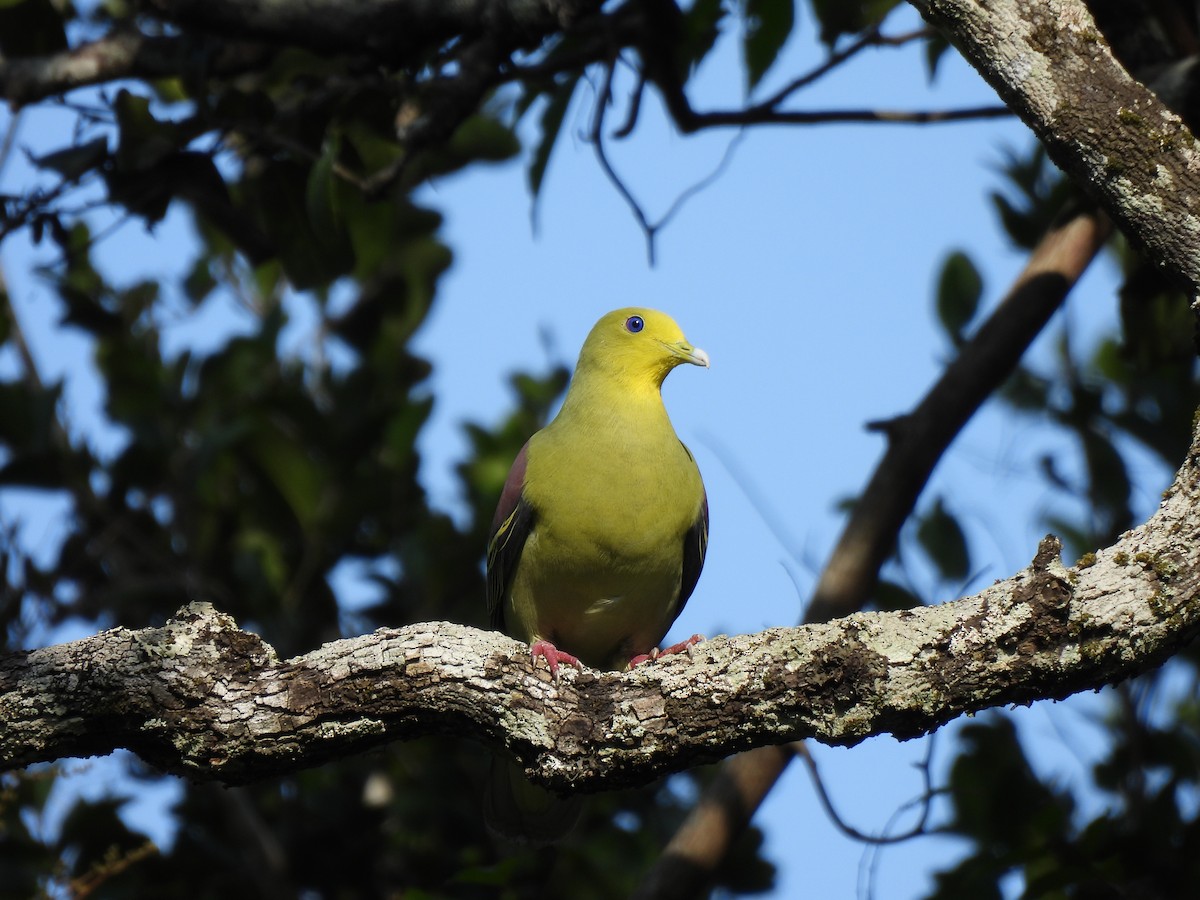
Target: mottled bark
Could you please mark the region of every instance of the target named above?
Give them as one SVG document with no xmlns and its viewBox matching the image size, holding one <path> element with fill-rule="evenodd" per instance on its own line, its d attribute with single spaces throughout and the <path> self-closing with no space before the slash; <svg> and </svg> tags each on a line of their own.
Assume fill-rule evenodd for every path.
<svg viewBox="0 0 1200 900">
<path fill-rule="evenodd" d="M 712 640 L 697 646 L 693 658 L 671 658 L 625 673 L 567 672 L 559 684 L 532 668 L 523 646 L 499 634 L 447 623 L 416 625 L 334 642 L 295 659 L 280 662 L 270 647 L 206 604 L 191 604 L 162 628 L 110 630 L 81 641 L 0 657 L 0 766 L 9 767 L 127 747 L 164 770 L 232 784 L 308 766 L 394 740 L 432 733 L 453 734 L 507 747 L 528 765 L 531 776 L 554 787 L 590 790 L 638 783 L 747 748 L 805 738 L 846 746 L 885 732 L 904 739 L 925 733 L 959 715 L 994 706 L 1063 697 L 1140 673 L 1186 645 L 1200 624 L 1200 443 L 1196 443 L 1156 516 L 1071 570 L 1061 566 L 1056 539 L 1044 540 L 1031 567 L 969 598 L 911 611 L 856 614 L 833 622 Z"/>
<path fill-rule="evenodd" d="M 1153 93 L 1121 67 L 1082 0 L 931 0 L 914 3 L 934 25 L 941 28 L 1005 101 L 1042 140 L 1054 161 L 1093 193 L 1127 235 L 1185 282 L 1193 295 L 1200 293 L 1200 146 L 1176 114 L 1167 109 Z"/>
</svg>

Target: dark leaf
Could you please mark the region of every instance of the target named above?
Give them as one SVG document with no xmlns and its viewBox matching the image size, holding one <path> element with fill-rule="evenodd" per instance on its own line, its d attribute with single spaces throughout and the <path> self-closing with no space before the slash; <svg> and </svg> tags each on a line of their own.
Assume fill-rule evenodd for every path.
<svg viewBox="0 0 1200 900">
<path fill-rule="evenodd" d="M 876 587 L 874 595 L 874 604 L 880 611 L 910 609 L 924 605 L 924 601 L 909 589 L 898 583 L 887 579 L 880 579 Z"/>
<path fill-rule="evenodd" d="M 963 251 L 953 251 L 945 260 L 939 277 L 936 301 L 939 320 L 950 339 L 957 345 L 962 343 L 964 330 L 976 314 L 983 291 L 982 277 L 970 258 Z"/>
<path fill-rule="evenodd" d="M 744 0 L 744 35 L 743 52 L 746 66 L 747 90 L 752 92 L 775 61 L 791 33 L 794 23 L 794 3 L 790 0 Z"/>
<path fill-rule="evenodd" d="M 561 129 L 562 123 L 580 77 L 577 73 L 558 84 L 550 94 L 540 120 L 540 132 L 537 143 L 532 155 L 528 172 L 529 188 L 535 203 L 539 195 L 546 170 L 554 147 Z"/>
<path fill-rule="evenodd" d="M 917 533 L 918 540 L 945 580 L 962 581 L 970 574 L 970 558 L 965 535 L 955 516 L 948 511 L 942 498 L 938 498 L 930 509 L 920 517 Z"/>
<path fill-rule="evenodd" d="M 84 143 L 36 157 L 31 157 L 31 161 L 40 168 L 56 171 L 68 180 L 74 180 L 101 165 L 108 156 L 108 140 L 104 137 L 98 137 Z"/>
<path fill-rule="evenodd" d="M 715 44 L 720 34 L 720 23 L 727 13 L 722 0 L 697 0 L 683 13 L 680 39 L 679 56 L 686 64 L 687 71 L 680 74 L 684 78 L 701 63 Z"/>
<path fill-rule="evenodd" d="M 820 32 L 821 40 L 832 47 L 842 35 L 859 34 L 867 28 L 879 24 L 888 13 L 899 4 L 899 0 L 817 0 L 813 0 L 812 7 L 821 27 Z"/>
<path fill-rule="evenodd" d="M 3 0 L 0 4 L 0 55 L 11 58 L 45 56 L 68 48 L 63 19 L 59 10 L 51 0 Z"/>
<path fill-rule="evenodd" d="M 929 82 L 934 82 L 939 64 L 951 46 L 943 33 L 939 31 L 933 31 L 924 43 L 925 60 Z"/>
</svg>

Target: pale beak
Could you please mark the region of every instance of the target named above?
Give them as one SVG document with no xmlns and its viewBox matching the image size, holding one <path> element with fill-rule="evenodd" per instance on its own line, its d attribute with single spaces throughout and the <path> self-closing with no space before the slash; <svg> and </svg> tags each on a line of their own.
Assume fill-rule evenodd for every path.
<svg viewBox="0 0 1200 900">
<path fill-rule="evenodd" d="M 670 351 L 684 362 L 708 368 L 710 367 L 710 360 L 708 354 L 703 350 L 688 344 L 685 340 L 671 344 L 664 344 Z"/>
</svg>

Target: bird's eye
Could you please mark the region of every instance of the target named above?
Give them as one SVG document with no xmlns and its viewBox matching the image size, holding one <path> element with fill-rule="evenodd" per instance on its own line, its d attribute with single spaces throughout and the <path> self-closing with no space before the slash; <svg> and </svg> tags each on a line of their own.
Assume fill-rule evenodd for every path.
<svg viewBox="0 0 1200 900">
<path fill-rule="evenodd" d="M 642 331 L 645 323 L 641 316 L 630 316 L 626 321 L 625 326 L 628 331 L 635 334 Z"/>
</svg>

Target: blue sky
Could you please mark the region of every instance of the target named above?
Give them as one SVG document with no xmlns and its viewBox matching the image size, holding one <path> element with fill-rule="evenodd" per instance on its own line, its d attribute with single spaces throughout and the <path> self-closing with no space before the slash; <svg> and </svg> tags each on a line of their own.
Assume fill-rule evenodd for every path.
<svg viewBox="0 0 1200 900">
<path fill-rule="evenodd" d="M 709 371 L 686 367 L 670 376 L 664 394 L 676 429 L 693 450 L 704 474 L 713 516 L 705 575 L 671 636 L 749 632 L 799 621 L 804 600 L 842 525 L 837 502 L 861 489 L 882 449 L 882 438 L 864 431 L 863 423 L 907 411 L 937 376 L 951 349 L 934 321 L 931 297 L 941 262 L 951 249 L 966 248 L 985 275 L 985 305 L 994 304 L 1020 269 L 1024 257 L 1007 246 L 987 200 L 1004 148 L 1025 149 L 1032 139 L 1016 119 L 938 126 L 819 126 L 760 129 L 744 136 L 722 176 L 691 200 L 658 237 L 656 266 L 648 266 L 644 236 L 581 135 L 588 130 L 592 98 L 584 95 L 573 105 L 542 190 L 535 235 L 523 167 L 514 164 L 478 170 L 424 188 L 418 198 L 446 215 L 443 235 L 456 254 L 416 348 L 434 361 L 435 414 L 422 436 L 423 479 L 437 503 L 452 511 L 459 500 L 452 467 L 465 451 L 462 421 L 493 422 L 511 406 L 507 374 L 573 359 L 593 320 L 614 307 L 639 304 L 667 310 L 713 361 Z M 1041 534 L 1035 515 L 1057 502 L 1037 476 L 1036 460 L 1055 440 L 1044 428 L 985 408 L 953 445 L 922 500 L 942 495 L 967 529 L 979 575 L 968 593 L 1029 563 Z M 854 897 L 864 848 L 839 835 L 820 810 L 805 773 L 795 765 L 757 818 L 768 834 L 767 854 L 781 867 L 777 896 Z M 995 94 L 963 63 L 948 55 L 931 90 L 917 48 L 870 52 L 799 97 L 805 108 L 946 108 L 996 103 Z M 648 103 L 635 136 L 609 145 L 611 159 L 653 219 L 719 162 L 735 132 L 679 137 L 653 103 Z M 98 427 L 99 396 L 81 340 L 53 331 L 54 303 L 29 274 L 37 253 L 21 238 L 0 247 L 5 275 L 45 375 L 68 377 L 68 404 L 75 429 L 102 447 L 122 439 Z M 835 801 L 854 827 L 873 833 L 922 788 L 914 766 L 926 753 L 925 741 L 902 744 L 881 737 L 852 750 L 813 748 Z M 1101 707 L 1092 695 L 1018 712 L 1023 735 L 1036 749 L 1037 765 L 1067 785 L 1078 782 L 1101 737 L 1088 721 Z M 152 236 L 126 226 L 105 244 L 108 270 L 166 276 L 188 239 L 186 217 L 174 213 Z M 961 848 L 946 839 L 925 839 L 883 851 L 874 876 L 875 898 L 919 896 L 932 870 L 950 864 Z M 1069 324 L 1074 339 L 1085 341 L 1115 321 L 1114 271 L 1102 262 L 1083 280 L 1050 332 Z M 239 327 L 241 313 L 228 297 L 215 297 L 193 316 L 180 312 L 169 333 L 178 346 L 212 346 Z M 691 94 L 700 108 L 740 104 L 741 76 L 731 47 L 702 70 Z M 21 492 L 0 493 L 0 518 L 23 517 L 29 542 L 53 540 L 56 511 Z M 20 143 L 36 147 L 63 138 L 63 118 L 35 110 L 23 121 Z M 781 80 L 821 61 L 820 49 L 802 40 L 775 67 Z M 1136 502 L 1150 512 L 1170 474 L 1146 462 Z M 299 351 L 305 346 L 305 299 L 293 298 L 294 323 L 286 339 Z M 2 177 L 5 191 L 29 176 L 16 158 Z M 952 727 L 939 736 L 936 761 L 950 760 L 954 741 Z M 918 571 L 939 599 L 953 599 L 963 586 L 940 586 Z M 905 12 L 888 22 L 894 32 L 917 26 L 916 16 Z M 161 831 L 162 819 L 151 810 L 138 820 Z"/>
</svg>

